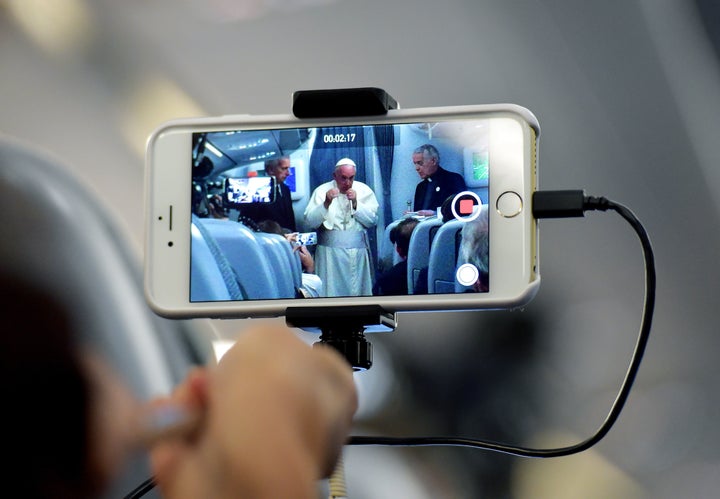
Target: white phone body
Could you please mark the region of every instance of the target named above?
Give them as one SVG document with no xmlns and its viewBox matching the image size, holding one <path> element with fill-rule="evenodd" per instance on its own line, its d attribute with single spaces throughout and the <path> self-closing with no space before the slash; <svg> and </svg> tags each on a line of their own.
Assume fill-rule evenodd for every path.
<svg viewBox="0 0 720 499">
<path fill-rule="evenodd" d="M 230 318 L 283 316 L 288 307 L 338 307 L 378 305 L 388 312 L 517 308 L 532 300 L 539 286 L 537 227 L 531 211 L 531 197 L 537 186 L 538 123 L 531 111 L 513 104 L 484 105 L 390 110 L 387 115 L 357 118 L 301 119 L 288 115 L 250 116 L 246 115 L 174 120 L 161 125 L 148 140 L 146 160 L 146 206 L 145 289 L 147 301 L 158 314 L 169 317 L 214 317 Z M 358 165 L 355 180 L 369 186 L 378 203 L 376 224 L 365 229 L 373 285 L 379 272 L 401 260 L 387 238 L 389 227 L 415 211 L 414 192 L 421 179 L 413 163 L 413 149 L 429 142 L 440 152 L 440 167 L 463 175 L 468 193 L 451 204 L 456 217 L 455 249 L 444 248 L 445 262 L 465 284 L 455 285 L 429 262 L 433 242 L 426 242 L 425 255 L 411 245 L 415 275 L 426 259 L 428 276 L 435 276 L 426 294 L 415 294 L 411 278 L 405 295 L 375 296 L 366 291 L 360 296 L 333 295 L 301 299 L 280 293 L 249 291 L 265 280 L 277 288 L 281 280 L 298 279 L 295 264 L 253 263 L 252 258 L 236 255 L 240 243 L 228 243 L 228 232 L 246 240 L 259 235 L 238 221 L 237 213 L 230 213 L 228 219 L 216 219 L 199 205 L 225 177 L 264 175 L 264 157 L 289 155 L 293 166 L 291 194 L 298 232 L 315 232 L 318 228 L 305 226 L 304 214 L 314 191 L 321 183 L 333 180 L 334 161 L 351 156 Z M 478 216 L 487 218 L 487 291 L 469 282 L 477 272 L 459 272 L 461 246 L 466 244 L 461 229 L 470 222 L 478 223 Z M 193 175 L 201 156 L 208 156 L 215 166 Z M 425 225 L 440 225 L 438 216 L 420 217 Z M 417 228 L 411 238 L 433 238 Z M 326 172 L 322 177 L 313 176 L 320 163 Z M 326 280 L 335 280 L 328 264 Z M 246 153 L 250 146 L 257 147 L 257 154 Z M 385 134 L 376 134 L 376 127 L 383 127 Z M 316 267 L 323 261 L 316 252 Z M 356 141 L 363 135 L 362 148 Z"/>
</svg>

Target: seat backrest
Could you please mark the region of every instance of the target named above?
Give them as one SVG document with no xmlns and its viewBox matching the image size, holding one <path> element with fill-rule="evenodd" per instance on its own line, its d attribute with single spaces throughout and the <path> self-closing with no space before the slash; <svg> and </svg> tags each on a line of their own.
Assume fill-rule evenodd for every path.
<svg viewBox="0 0 720 499">
<path fill-rule="evenodd" d="M 191 260 L 190 301 L 212 301 L 243 300 L 244 298 L 235 274 L 231 266 L 217 244 L 209 233 L 205 233 L 203 225 L 198 220 L 193 214 L 193 222 L 191 226 Z"/>
<path fill-rule="evenodd" d="M 142 400 L 167 393 L 184 377 L 191 366 L 206 361 L 211 351 L 209 346 L 197 342 L 200 335 L 208 334 L 209 330 L 199 331 L 203 322 L 162 319 L 153 313 L 144 298 L 141 259 L 132 249 L 129 236 L 98 199 L 76 179 L 67 167 L 45 153 L 15 140 L 0 135 L 0 265 L 37 282 L 54 294 L 68 311 L 77 330 L 82 332 L 82 340 L 101 352 L 123 378 L 133 393 Z M 107 497 L 121 497 L 149 476 L 146 459 L 139 455 L 127 468 L 108 493 Z"/>
<path fill-rule="evenodd" d="M 280 294 L 277 283 L 273 278 L 273 273 L 267 253 L 261 245 L 257 233 L 240 223 L 225 219 L 199 218 L 198 223 L 209 236 L 215 241 L 234 271 L 243 294 L 247 299 L 268 299 L 279 298 Z"/>
<path fill-rule="evenodd" d="M 408 261 L 408 290 L 409 294 L 413 294 L 415 289 L 415 283 L 420 275 L 422 270 L 427 268 L 429 263 L 430 245 L 430 232 L 432 228 L 442 224 L 442 220 L 438 218 L 431 218 L 422 221 L 416 226 L 412 233 L 409 245 L 407 263 Z"/>
<path fill-rule="evenodd" d="M 455 283 L 456 281 L 455 275 L 456 273 L 460 235 L 464 221 L 454 219 L 448 221 L 439 227 L 432 241 L 429 258 L 428 273 L 428 293 L 454 293 L 456 289 Z"/>
<path fill-rule="evenodd" d="M 377 270 L 379 274 L 388 270 L 394 265 L 400 261 L 400 257 L 395 250 L 395 246 L 390 240 L 390 234 L 393 228 L 399 224 L 400 220 L 396 220 L 387 225 L 384 231 L 382 241 L 381 239 L 378 255 L 378 263 Z"/>
<path fill-rule="evenodd" d="M 256 233 L 258 240 L 266 252 L 273 272 L 272 276 L 275 281 L 278 288 L 278 298 L 294 298 L 296 291 L 301 285 L 301 275 L 296 271 L 300 271 L 298 257 L 292 253 L 292 249 L 287 239 L 282 235 L 271 233 Z"/>
</svg>

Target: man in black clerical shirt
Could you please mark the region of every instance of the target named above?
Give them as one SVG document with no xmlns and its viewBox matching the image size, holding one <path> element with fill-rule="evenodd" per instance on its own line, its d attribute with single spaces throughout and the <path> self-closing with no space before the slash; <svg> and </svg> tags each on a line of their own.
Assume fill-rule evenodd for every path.
<svg viewBox="0 0 720 499">
<path fill-rule="evenodd" d="M 297 231 L 290 189 L 284 182 L 286 178 L 290 175 L 290 159 L 287 155 L 277 158 L 265 161 L 265 171 L 268 176 L 273 177 L 274 201 L 270 203 L 252 203 L 242 208 L 241 215 L 248 217 L 256 222 L 260 222 L 266 220 L 273 220 L 280 224 L 282 228 L 293 232 Z"/>
<path fill-rule="evenodd" d="M 413 151 L 412 158 L 415 168 L 422 181 L 416 186 L 413 210 L 419 214 L 428 216 L 436 213 L 437 208 L 450 196 L 468 189 L 463 177 L 457 173 L 449 171 L 441 167 L 438 150 L 432 144 L 425 144 L 420 146 Z"/>
</svg>

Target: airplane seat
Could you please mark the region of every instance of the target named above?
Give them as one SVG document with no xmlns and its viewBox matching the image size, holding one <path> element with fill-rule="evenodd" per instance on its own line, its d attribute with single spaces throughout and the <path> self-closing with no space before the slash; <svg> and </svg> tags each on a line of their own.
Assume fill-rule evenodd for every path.
<svg viewBox="0 0 720 499">
<path fill-rule="evenodd" d="M 279 248 L 280 253 L 283 255 L 285 260 L 288 264 L 289 273 L 293 297 L 297 296 L 298 290 L 302 285 L 302 266 L 298 252 L 293 251 L 293 247 L 284 236 L 278 236 L 273 239 L 275 239 L 274 245 Z"/>
<path fill-rule="evenodd" d="M 384 230 L 383 237 L 380 243 L 380 247 L 378 257 L 378 274 L 388 270 L 401 260 L 395 249 L 394 245 L 390 240 L 390 234 L 392 230 L 401 220 L 396 220 L 389 224 Z"/>
<path fill-rule="evenodd" d="M 209 233 L 203 233 L 203 225 L 198 222 L 199 217 L 192 215 L 193 221 L 191 227 L 191 254 L 190 297 L 191 301 L 217 301 L 240 300 L 246 299 L 242 292 L 232 267 Z"/>
<path fill-rule="evenodd" d="M 80 334 L 79 339 L 103 354 L 137 397 L 143 400 L 169 393 L 174 385 L 182 380 L 191 366 L 205 363 L 211 355 L 210 328 L 205 321 L 173 320 L 162 318 L 153 313 L 145 300 L 141 256 L 133 248 L 123 227 L 66 166 L 33 146 L 5 136 L 0 136 L 0 226 L 3 230 L 0 245 L 0 266 L 49 290 L 68 311 Z M 128 463 L 122 474 L 111 486 L 105 497 L 123 497 L 149 476 L 146 456 L 139 455 Z"/>
<path fill-rule="evenodd" d="M 432 245 L 435 237 L 437 234 L 439 230 L 443 225 L 442 224 L 440 225 L 434 226 L 430 228 L 428 236 L 428 242 L 430 249 L 432 249 Z"/>
<path fill-rule="evenodd" d="M 299 255 L 296 251 L 293 251 L 293 247 L 284 236 L 273 234 L 269 234 L 273 242 L 288 263 L 294 289 L 301 287 L 302 283 L 302 264 Z"/>
<path fill-rule="evenodd" d="M 460 235 L 464 222 L 460 220 L 454 219 L 448 221 L 439 227 L 433 240 L 429 257 L 428 274 L 428 287 L 429 293 L 454 293 L 456 289 L 455 284 L 456 280 L 455 276 L 457 265 L 458 254 Z"/>
<path fill-rule="evenodd" d="M 301 284 L 301 275 L 294 272 L 301 269 L 295 265 L 295 259 L 299 265 L 299 258 L 292 254 L 292 249 L 287 239 L 283 236 L 278 234 L 261 232 L 255 234 L 258 240 L 268 255 L 270 266 L 273 271 L 272 277 L 276 282 L 278 289 L 278 298 L 294 298 L 297 290 Z"/>
<path fill-rule="evenodd" d="M 415 288 L 415 283 L 423 270 L 428 267 L 430 250 L 430 232 L 432 228 L 442 224 L 442 220 L 436 217 L 423 220 L 418 224 L 412 233 L 409 245 L 407 263 L 408 261 L 408 290 L 409 294 L 414 294 Z"/>
<path fill-rule="evenodd" d="M 302 276 L 303 272 L 302 265 L 298 251 L 293 251 L 293 247 L 291 245 L 287 244 L 287 240 L 282 235 L 284 244 L 282 247 L 284 248 L 283 251 L 290 262 L 290 266 L 294 285 L 296 289 L 302 287 Z"/>
<path fill-rule="evenodd" d="M 214 240 L 234 271 L 244 296 L 250 299 L 271 299 L 280 297 L 277 283 L 273 278 L 273 273 L 267 253 L 261 246 L 257 233 L 240 223 L 229 220 L 206 218 L 198 218 L 198 224 Z"/>
</svg>

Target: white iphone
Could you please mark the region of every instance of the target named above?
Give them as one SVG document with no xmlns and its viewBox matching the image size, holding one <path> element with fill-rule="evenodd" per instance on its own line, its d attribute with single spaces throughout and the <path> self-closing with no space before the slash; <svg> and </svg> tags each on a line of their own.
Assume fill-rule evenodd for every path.
<svg viewBox="0 0 720 499">
<path fill-rule="evenodd" d="M 385 115 L 357 118 L 299 119 L 291 115 L 235 116 L 175 120 L 162 125 L 151 136 L 147 145 L 145 291 L 149 303 L 158 314 L 169 317 L 269 317 L 285 315 L 287 308 L 379 306 L 385 311 L 458 310 L 520 307 L 532 299 L 539 286 L 537 227 L 531 211 L 531 197 L 536 188 L 539 126 L 531 111 L 513 104 L 487 105 L 391 110 Z M 300 255 L 290 235 L 313 233 L 313 240 Z"/>
</svg>

